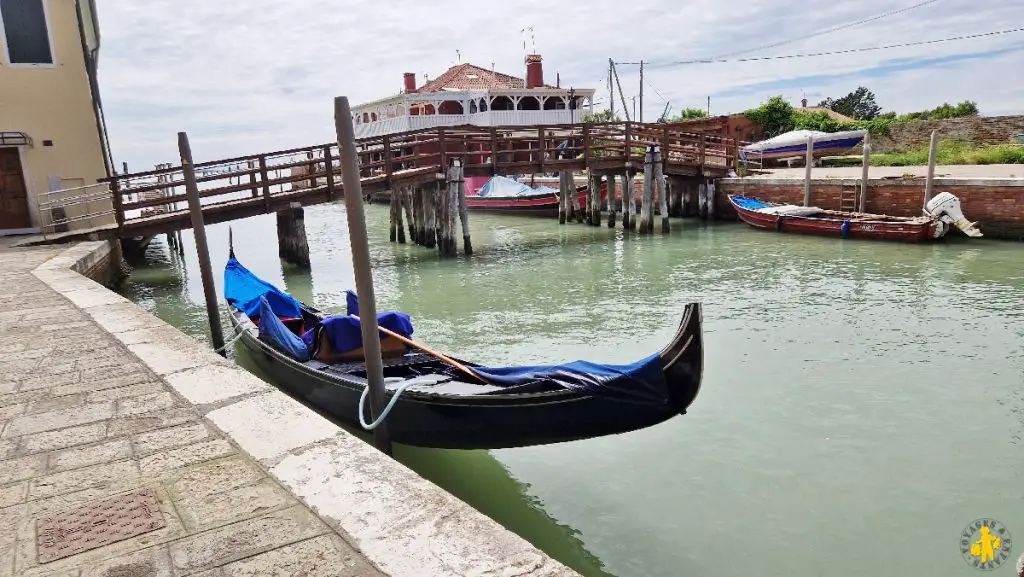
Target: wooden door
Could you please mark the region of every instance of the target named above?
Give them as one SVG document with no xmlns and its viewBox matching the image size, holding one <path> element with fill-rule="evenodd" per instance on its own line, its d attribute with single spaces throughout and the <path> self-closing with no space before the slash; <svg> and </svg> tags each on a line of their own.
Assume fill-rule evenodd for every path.
<svg viewBox="0 0 1024 577">
<path fill-rule="evenodd" d="M 17 229 L 28 228 L 32 227 L 28 204 L 27 192 L 19 155 L 18 148 L 0 148 L 0 229 Z"/>
</svg>

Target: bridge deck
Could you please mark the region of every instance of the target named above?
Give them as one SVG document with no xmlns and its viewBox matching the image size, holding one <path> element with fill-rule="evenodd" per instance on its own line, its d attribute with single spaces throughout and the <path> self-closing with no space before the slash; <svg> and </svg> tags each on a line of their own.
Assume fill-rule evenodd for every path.
<svg viewBox="0 0 1024 577">
<path fill-rule="evenodd" d="M 618 174 L 628 170 L 642 173 L 645 149 L 651 145 L 661 146 L 664 172 L 668 175 L 689 175 L 724 176 L 737 159 L 735 141 L 719 136 L 686 132 L 681 126 L 664 124 L 612 123 L 556 126 L 520 127 L 447 127 L 358 140 L 363 194 L 368 195 L 400 186 L 421 184 L 443 178 L 444 168 L 455 158 L 463 160 L 466 176 L 480 176 L 548 173 L 563 170 Z M 308 147 L 194 164 L 206 223 L 217 223 L 277 211 L 296 201 L 308 206 L 342 198 L 341 174 L 337 143 Z M 119 175 L 109 180 L 119 236 L 126 237 L 153 235 L 191 227 L 181 165 L 151 171 Z"/>
</svg>

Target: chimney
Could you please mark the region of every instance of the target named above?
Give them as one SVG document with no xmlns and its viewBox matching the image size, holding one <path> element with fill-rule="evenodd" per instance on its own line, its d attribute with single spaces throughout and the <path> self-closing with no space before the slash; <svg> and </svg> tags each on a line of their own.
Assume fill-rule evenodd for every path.
<svg viewBox="0 0 1024 577">
<path fill-rule="evenodd" d="M 543 87 L 544 83 L 542 64 L 542 59 L 540 54 L 528 54 L 525 60 L 527 69 L 526 72 L 526 89 Z"/>
<path fill-rule="evenodd" d="M 416 86 L 416 82 L 415 73 L 406 72 L 403 76 L 404 80 L 404 93 L 414 93 L 417 91 Z"/>
<path fill-rule="evenodd" d="M 803 98 L 801 102 L 802 103 L 802 107 L 805 108 L 807 107 L 808 100 L 805 98 Z"/>
</svg>

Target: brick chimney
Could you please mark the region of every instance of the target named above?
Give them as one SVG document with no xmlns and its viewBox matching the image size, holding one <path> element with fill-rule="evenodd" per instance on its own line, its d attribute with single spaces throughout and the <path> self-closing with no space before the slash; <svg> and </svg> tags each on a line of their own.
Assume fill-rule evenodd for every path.
<svg viewBox="0 0 1024 577">
<path fill-rule="evenodd" d="M 542 87 L 544 84 L 542 64 L 542 59 L 540 54 L 528 54 L 525 59 L 526 65 L 526 89 Z"/>
<path fill-rule="evenodd" d="M 403 76 L 404 82 L 404 93 L 414 93 L 417 91 L 416 84 L 416 80 L 415 73 L 406 72 Z"/>
</svg>

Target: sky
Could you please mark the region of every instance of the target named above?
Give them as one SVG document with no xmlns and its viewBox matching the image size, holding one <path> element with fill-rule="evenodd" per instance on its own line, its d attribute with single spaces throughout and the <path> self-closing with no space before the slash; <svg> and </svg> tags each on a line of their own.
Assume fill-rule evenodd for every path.
<svg viewBox="0 0 1024 577">
<path fill-rule="evenodd" d="M 1024 114 L 1024 32 L 913 47 L 830 56 L 706 64 L 668 65 L 683 60 L 710 58 L 751 49 L 741 57 L 786 55 L 879 46 L 1014 29 L 1024 24 L 1024 3 L 1019 0 L 942 0 L 858 26 L 822 34 L 815 33 L 917 4 L 923 0 L 821 2 L 781 0 L 754 3 L 731 0 L 647 1 L 591 0 L 587 3 L 517 0 L 513 2 L 304 0 L 300 2 L 200 0 L 97 0 L 102 38 L 98 79 L 116 165 L 127 162 L 131 171 L 151 170 L 158 162 L 178 162 L 176 132 L 188 132 L 196 162 L 330 142 L 334 139 L 333 98 L 347 95 L 352 105 L 399 93 L 404 72 L 416 72 L 420 84 L 462 61 L 523 77 L 525 50 L 542 54 L 546 82 L 596 89 L 597 110 L 607 108 L 608 58 L 624 63 L 645 60 L 644 120 L 655 121 L 668 101 L 675 112 L 687 106 L 710 108 L 713 115 L 740 112 L 779 94 L 798 107 L 803 96 L 813 105 L 827 97 L 840 97 L 862 85 L 872 90 L 885 111 L 909 112 L 968 99 L 977 101 L 983 115 Z M 638 65 L 616 66 L 628 103 L 639 92 Z M 750 50 L 793 39 L 798 40 L 768 49 Z"/>
</svg>

